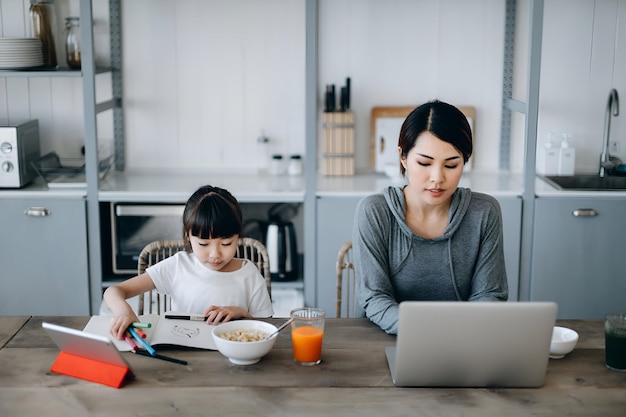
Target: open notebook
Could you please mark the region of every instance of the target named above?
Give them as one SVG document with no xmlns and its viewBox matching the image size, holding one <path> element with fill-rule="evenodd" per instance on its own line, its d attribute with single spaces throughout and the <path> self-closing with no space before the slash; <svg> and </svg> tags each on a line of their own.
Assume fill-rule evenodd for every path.
<svg viewBox="0 0 626 417">
<path fill-rule="evenodd" d="M 538 387 L 544 384 L 549 356 L 551 336 L 557 313 L 557 304 L 549 302 L 402 302 L 400 306 L 398 335 L 396 345 L 385 349 L 394 385 L 403 386 L 490 387 Z"/>
<path fill-rule="evenodd" d="M 166 319 L 165 315 L 149 314 L 138 316 L 142 322 L 151 324 L 151 328 L 141 329 L 146 335 L 146 341 L 151 345 L 170 345 L 212 350 L 217 350 L 212 335 L 212 329 L 216 326 L 210 325 L 203 321 L 195 321 L 172 319 Z M 87 332 L 105 337 L 110 339 L 120 351 L 131 351 L 131 346 L 124 340 L 118 340 L 113 338 L 110 333 L 110 329 L 112 320 L 111 316 L 103 315 L 96 315 L 91 318 L 83 330 Z M 167 312 L 166 314 L 183 315 L 186 313 L 172 312 Z"/>
</svg>

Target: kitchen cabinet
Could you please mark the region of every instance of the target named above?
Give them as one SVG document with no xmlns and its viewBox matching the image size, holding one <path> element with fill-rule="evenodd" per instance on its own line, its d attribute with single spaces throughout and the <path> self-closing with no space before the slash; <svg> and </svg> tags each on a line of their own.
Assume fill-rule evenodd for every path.
<svg viewBox="0 0 626 417">
<path fill-rule="evenodd" d="M 336 272 L 336 266 L 338 251 L 344 243 L 352 239 L 353 226 L 355 207 L 363 196 L 322 196 L 317 199 L 317 220 L 316 224 L 317 238 L 316 249 L 317 271 L 316 293 L 317 297 L 317 306 L 325 310 L 329 318 L 335 316 Z M 510 300 L 516 301 L 518 297 L 518 291 L 521 227 L 521 213 L 522 203 L 521 198 L 514 196 L 498 196 L 497 199 L 501 206 L 503 221 L 504 249 Z"/>
<path fill-rule="evenodd" d="M 81 198 L 49 198 L 0 198 L 0 226 L 2 230 L 0 237 L 0 264 L 2 268 L 0 315 L 90 315 L 89 304 L 86 216 L 85 201 Z"/>
<path fill-rule="evenodd" d="M 501 206 L 503 226 L 504 250 L 509 293 L 509 301 L 517 301 L 519 298 L 519 275 L 520 253 L 522 206 L 522 199 L 518 196 L 497 196 L 496 198 Z"/>
<path fill-rule="evenodd" d="M 316 251 L 317 273 L 316 288 L 317 306 L 325 311 L 328 317 L 335 317 L 336 293 L 336 266 L 338 251 L 344 243 L 352 239 L 354 214 L 357 203 L 361 200 L 362 196 L 323 196 L 316 199 L 317 218 L 316 223 Z"/>
<path fill-rule="evenodd" d="M 34 94 L 28 90 L 38 91 L 39 81 L 47 79 L 72 78 L 80 78 L 83 87 L 78 96 L 82 99 L 82 119 L 77 122 L 82 128 L 82 134 L 84 138 L 86 189 L 83 194 L 86 195 L 87 224 L 81 239 L 85 248 L 84 261 L 88 266 L 89 270 L 81 275 L 85 286 L 90 289 L 86 302 L 94 307 L 91 312 L 96 313 L 101 297 L 100 222 L 98 194 L 99 184 L 99 175 L 98 136 L 103 126 L 98 126 L 99 116 L 107 111 L 112 111 L 113 136 L 115 151 L 116 169 L 123 169 L 124 154 L 121 97 L 121 75 L 120 0 L 108 0 L 108 20 L 110 32 L 110 66 L 95 68 L 94 32 L 101 32 L 99 27 L 94 28 L 94 19 L 92 6 L 103 7 L 103 3 L 90 0 L 79 0 L 81 49 L 81 70 L 71 70 L 64 66 L 63 54 L 59 54 L 59 68 L 51 70 L 38 70 L 0 71 L 0 78 L 11 78 L 11 82 L 6 82 L 10 87 L 6 89 L 7 113 L 14 117 L 40 119 L 39 127 L 41 132 L 55 130 L 55 126 L 49 125 L 53 113 L 62 111 L 52 107 L 44 109 L 40 95 Z M 15 4 L 0 0 L 0 7 L 7 12 L 24 13 L 23 20 L 29 24 L 28 9 L 19 7 L 15 8 Z M 69 129 L 76 120 L 68 121 L 64 120 L 63 129 Z M 56 192 L 50 191 L 44 199 L 54 201 Z M 25 192 L 39 189 L 40 184 L 32 184 Z M 96 90 L 97 78 L 105 88 Z M 52 146 L 42 141 L 42 150 Z M 50 103 L 54 103 L 51 97 L 46 97 Z M 14 83 L 21 88 L 13 88 Z M 59 143 L 62 148 L 67 143 Z M 57 40 L 56 45 L 63 44 Z M 15 83 L 16 78 L 22 79 Z M 46 194 L 45 189 L 40 195 Z M 85 200 L 80 203 L 85 206 Z"/>
<path fill-rule="evenodd" d="M 626 258 L 624 254 L 623 240 L 626 235 L 626 223 L 624 219 L 626 211 L 626 199 L 596 197 L 557 198 L 539 197 L 536 201 L 532 260 L 531 301 L 554 301 L 558 303 L 558 319 L 603 319 L 607 312 L 622 312 L 626 307 Z"/>
</svg>

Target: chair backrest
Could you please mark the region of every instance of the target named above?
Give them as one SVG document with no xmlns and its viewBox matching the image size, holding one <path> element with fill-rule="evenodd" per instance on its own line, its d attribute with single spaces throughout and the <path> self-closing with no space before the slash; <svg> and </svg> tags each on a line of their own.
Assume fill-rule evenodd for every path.
<svg viewBox="0 0 626 417">
<path fill-rule="evenodd" d="M 337 262 L 336 305 L 336 317 L 355 317 L 356 313 L 355 288 L 356 278 L 353 259 L 352 246 L 352 241 L 347 241 L 340 249 L 338 253 Z"/>
<path fill-rule="evenodd" d="M 266 248 L 260 241 L 250 238 L 239 238 L 236 257 L 246 259 L 253 263 L 259 270 L 266 282 L 267 288 L 271 298 L 271 281 L 269 260 L 269 256 Z M 139 256 L 138 263 L 138 275 L 142 274 L 149 267 L 164 259 L 169 257 L 180 251 L 185 250 L 184 240 L 159 240 L 148 244 L 144 247 Z M 146 313 L 150 314 L 154 313 L 161 314 L 171 309 L 171 299 L 166 295 L 157 293 L 156 291 L 149 291 L 138 296 L 138 315 Z M 157 305 L 153 307 L 153 299 L 154 299 Z"/>
<path fill-rule="evenodd" d="M 270 263 L 270 258 L 267 249 L 263 243 L 253 238 L 244 237 L 239 239 L 238 245 L 238 249 L 236 257 L 246 259 L 254 263 L 266 281 L 266 286 L 271 299 L 271 286 Z"/>
</svg>

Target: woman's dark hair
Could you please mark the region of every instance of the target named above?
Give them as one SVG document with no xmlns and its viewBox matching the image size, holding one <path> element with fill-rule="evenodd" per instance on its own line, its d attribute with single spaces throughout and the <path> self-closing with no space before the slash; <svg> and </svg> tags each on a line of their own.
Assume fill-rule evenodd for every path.
<svg viewBox="0 0 626 417">
<path fill-rule="evenodd" d="M 200 237 L 202 239 L 223 238 L 227 238 L 237 234 L 241 236 L 243 229 L 243 224 L 241 208 L 237 200 L 231 193 L 224 189 L 207 185 L 198 189 L 188 200 L 183 213 L 183 238 L 185 242 L 185 249 L 191 253 L 191 244 L 189 239 L 189 235 Z"/>
<path fill-rule="evenodd" d="M 435 100 L 421 105 L 412 111 L 404 121 L 399 135 L 398 146 L 401 150 L 401 157 L 406 158 L 410 150 L 414 147 L 418 136 L 424 132 L 429 132 L 442 140 L 451 144 L 463 155 L 464 163 L 468 161 L 473 151 L 472 139 L 472 135 L 470 127 L 466 117 L 457 107 L 441 101 Z M 401 164 L 400 169 L 403 176 L 405 172 L 405 167 Z"/>
</svg>

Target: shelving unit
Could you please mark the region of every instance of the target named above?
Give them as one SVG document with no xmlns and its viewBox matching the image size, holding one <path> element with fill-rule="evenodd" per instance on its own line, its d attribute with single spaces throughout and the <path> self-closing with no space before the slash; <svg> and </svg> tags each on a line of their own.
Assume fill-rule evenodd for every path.
<svg viewBox="0 0 626 417">
<path fill-rule="evenodd" d="M 121 113 L 122 109 L 121 92 L 121 47 L 120 0 L 109 0 L 109 21 L 111 44 L 111 64 L 113 99 L 102 103 L 96 103 L 96 94 L 95 77 L 96 73 L 94 47 L 92 0 L 80 0 L 80 21 L 90 23 L 81 25 L 81 58 L 83 77 L 83 86 L 86 178 L 87 184 L 86 196 L 87 202 L 87 225 L 88 243 L 90 303 L 92 307 L 92 313 L 96 313 L 95 308 L 100 302 L 102 295 L 102 270 L 99 197 L 97 117 L 98 113 L 108 110 L 114 110 L 115 153 L 116 169 L 120 166 L 119 160 L 123 160 L 123 127 Z"/>
<path fill-rule="evenodd" d="M 108 69 L 95 66 L 92 0 L 79 0 L 80 9 L 82 66 L 81 71 L 69 70 L 47 71 L 1 71 L 0 77 L 78 77 L 82 79 L 82 90 L 84 113 L 84 137 L 87 187 L 85 191 L 90 301 L 93 310 L 100 302 L 102 295 L 102 273 L 100 217 L 99 202 L 106 201 L 98 176 L 98 140 L 97 115 L 105 111 L 112 111 L 116 171 L 125 170 L 122 94 L 122 73 L 120 0 L 109 0 L 109 21 L 111 65 Z M 318 0 L 305 0 L 305 116 L 304 195 L 297 198 L 302 203 L 305 214 L 303 228 L 303 252 L 308 255 L 304 267 L 304 284 L 305 303 L 312 305 L 317 304 L 316 281 L 318 274 L 315 256 L 318 244 L 316 227 L 318 221 L 317 202 L 318 173 L 317 168 L 319 116 L 318 99 L 318 58 L 317 53 L 318 21 Z M 532 219 L 534 207 L 535 138 L 537 129 L 539 78 L 543 16 L 543 0 L 530 0 L 530 54 L 528 62 L 527 102 L 515 101 L 506 88 L 503 97 L 503 112 L 519 112 L 526 115 L 525 135 L 526 141 L 523 206 L 520 290 L 520 299 L 527 297 L 530 271 L 523 265 L 530 264 L 524 260 L 529 259 L 532 240 Z M 112 99 L 102 102 L 96 102 L 96 75 L 111 73 Z M 507 0 L 507 11 L 515 11 L 516 0 Z M 515 34 L 514 27 L 507 39 L 508 48 Z M 503 82 L 507 82 L 510 72 L 504 71 Z M 509 123 L 503 125 L 503 132 L 511 128 Z M 510 58 L 505 51 L 505 61 Z"/>
<path fill-rule="evenodd" d="M 515 35 L 515 29 L 510 26 L 515 19 L 516 0 L 507 0 L 507 7 L 505 42 L 505 70 L 503 76 L 503 91 L 502 130 L 510 135 L 511 127 L 511 113 L 515 112 L 525 115 L 524 136 L 525 149 L 524 162 L 522 205 L 521 239 L 519 272 L 519 301 L 526 301 L 530 299 L 531 265 L 535 203 L 536 147 L 539 101 L 539 83 L 540 77 L 544 0 L 529 0 L 529 43 L 526 89 L 526 102 L 513 99 L 512 94 L 514 54 L 511 49 Z"/>
<path fill-rule="evenodd" d="M 109 9 L 111 48 L 111 68 L 96 67 L 95 63 L 92 0 L 80 0 L 81 70 L 72 70 L 61 67 L 57 70 L 0 71 L 0 77 L 45 78 L 81 78 L 84 115 L 84 134 L 85 166 L 87 186 L 85 197 L 86 201 L 87 237 L 89 276 L 90 306 L 97 305 L 101 298 L 101 278 L 100 235 L 98 193 L 99 186 L 98 167 L 98 140 L 97 115 L 111 109 L 114 113 L 114 124 L 116 167 L 123 167 L 123 134 L 121 90 L 121 65 L 120 0 L 109 0 Z M 112 81 L 112 99 L 101 102 L 96 102 L 96 75 L 111 73 Z M 56 193 L 49 198 L 59 197 Z"/>
</svg>

